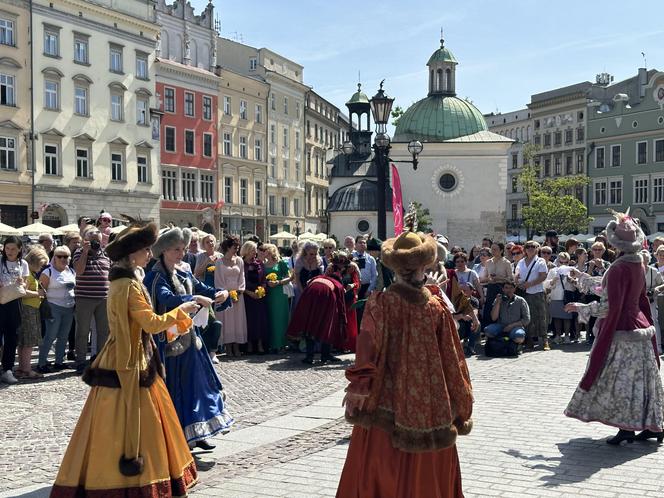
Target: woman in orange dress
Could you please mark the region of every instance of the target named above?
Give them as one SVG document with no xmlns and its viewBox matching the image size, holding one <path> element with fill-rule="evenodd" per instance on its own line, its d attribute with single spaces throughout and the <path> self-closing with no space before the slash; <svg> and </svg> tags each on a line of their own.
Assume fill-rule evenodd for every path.
<svg viewBox="0 0 664 498">
<path fill-rule="evenodd" d="M 145 226 L 132 226 L 124 230 L 106 248 L 107 255 L 116 263 L 109 274 L 110 288 L 108 299 L 109 338 L 83 378 L 92 387 L 67 449 L 51 493 L 52 498 L 75 498 L 87 496 L 144 496 L 157 497 L 184 496 L 197 479 L 197 470 L 163 379 L 163 369 L 151 335 L 167 330 L 171 333 L 181 333 L 190 329 L 192 324 L 189 314 L 198 310 L 195 302 L 188 302 L 162 315 L 157 315 L 153 312 L 148 293 L 142 284 L 140 270 L 151 258 L 151 247 L 157 239 L 157 225 L 151 224 Z"/>
<path fill-rule="evenodd" d="M 451 312 L 424 285 L 426 280 L 424 269 L 434 263 L 438 247 L 433 237 L 407 232 L 394 239 L 387 240 L 382 246 L 382 262 L 396 273 L 396 281 L 386 291 L 373 293 L 367 302 L 357 346 L 356 364 L 345 373 L 350 382 L 345 399 L 346 419 L 354 425 L 347 457 L 337 492 L 337 498 L 463 498 L 460 469 L 455 443 L 457 435 L 469 433 L 472 426 L 472 389 L 463 351 Z"/>
</svg>

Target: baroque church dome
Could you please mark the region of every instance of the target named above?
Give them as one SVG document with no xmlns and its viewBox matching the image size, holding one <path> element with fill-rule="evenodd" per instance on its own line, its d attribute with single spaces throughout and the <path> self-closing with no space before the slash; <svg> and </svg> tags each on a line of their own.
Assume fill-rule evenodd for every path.
<svg viewBox="0 0 664 498">
<path fill-rule="evenodd" d="M 393 142 L 408 142 L 412 140 L 419 140 L 423 142 L 441 142 L 488 130 L 483 114 L 471 103 L 466 100 L 456 97 L 455 84 L 455 74 L 457 62 L 451 51 L 444 46 L 444 40 L 440 39 L 441 45 L 432 55 L 427 64 L 429 68 L 429 91 L 428 96 L 409 107 L 400 118 L 396 127 Z"/>
</svg>

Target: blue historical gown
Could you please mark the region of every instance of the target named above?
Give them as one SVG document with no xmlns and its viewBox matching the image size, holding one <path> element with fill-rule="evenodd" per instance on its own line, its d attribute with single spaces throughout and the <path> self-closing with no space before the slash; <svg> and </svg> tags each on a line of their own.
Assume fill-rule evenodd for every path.
<svg viewBox="0 0 664 498">
<path fill-rule="evenodd" d="M 222 385 L 200 336 L 200 330 L 195 326 L 192 331 L 168 344 L 165 332 L 158 335 L 157 346 L 166 370 L 166 384 L 174 405 L 188 443 L 192 444 L 229 429 L 234 420 L 226 410 L 221 391 Z M 150 291 L 154 309 L 158 313 L 163 313 L 171 310 L 183 303 L 192 300 L 193 295 L 202 295 L 213 299 L 217 290 L 199 281 L 189 272 L 177 270 L 171 277 L 158 261 L 144 279 L 144 285 Z M 232 306 L 230 298 L 221 305 L 217 305 L 217 311 Z"/>
</svg>

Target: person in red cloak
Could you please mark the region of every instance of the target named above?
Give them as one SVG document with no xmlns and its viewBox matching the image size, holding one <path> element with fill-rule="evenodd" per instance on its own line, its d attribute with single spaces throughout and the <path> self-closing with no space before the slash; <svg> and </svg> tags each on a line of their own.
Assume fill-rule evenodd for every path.
<svg viewBox="0 0 664 498">
<path fill-rule="evenodd" d="M 360 286 L 360 272 L 358 267 L 352 260 L 349 254 L 344 251 L 336 251 L 333 255 L 331 264 L 326 268 L 326 275 L 333 276 L 341 281 L 345 294 L 346 317 L 345 340 L 341 348 L 346 351 L 355 352 L 358 333 L 356 305 Z"/>
<path fill-rule="evenodd" d="M 341 275 L 327 276 L 319 275 L 310 280 L 302 293 L 298 302 L 287 330 L 287 336 L 292 339 L 298 339 L 303 336 L 306 341 L 306 355 L 302 362 L 306 364 L 312 365 L 314 361 L 314 351 L 316 342 L 320 342 L 321 348 L 321 363 L 336 362 L 341 360 L 331 355 L 331 347 L 342 348 L 345 341 L 346 313 L 346 308 L 344 300 L 344 288 L 341 282 Z"/>
<path fill-rule="evenodd" d="M 588 304 L 571 303 L 566 306 L 567 312 L 578 312 L 581 319 L 587 322 L 591 314 L 599 318 L 595 326 L 598 330 L 584 375 L 565 411 L 565 415 L 587 422 L 595 421 L 619 428 L 618 434 L 607 440 L 608 444 L 617 445 L 624 441 L 645 440 L 653 438 L 660 442 L 664 441 L 664 393 L 660 376 L 655 334 L 649 301 L 646 294 L 645 280 L 640 251 L 646 239 L 637 221 L 627 214 L 615 213 L 616 219 L 609 222 L 606 229 L 609 243 L 622 253 L 607 270 L 601 284 L 601 301 Z M 592 278 L 578 275 L 584 279 Z M 642 432 L 635 436 L 637 430 Z"/>
</svg>

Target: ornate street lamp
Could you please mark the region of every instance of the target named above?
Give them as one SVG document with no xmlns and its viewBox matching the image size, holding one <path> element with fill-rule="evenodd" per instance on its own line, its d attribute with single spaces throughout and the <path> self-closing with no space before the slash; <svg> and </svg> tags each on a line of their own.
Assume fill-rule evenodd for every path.
<svg viewBox="0 0 664 498">
<path fill-rule="evenodd" d="M 300 221 L 296 219 L 295 224 L 296 237 L 299 237 L 300 233 Z"/>
<path fill-rule="evenodd" d="M 394 99 L 387 96 L 383 88 L 384 79 L 380 84 L 378 92 L 369 100 L 374 121 L 376 125 L 376 134 L 373 145 L 374 155 L 374 162 L 376 167 L 377 189 L 377 236 L 384 241 L 386 237 L 386 192 L 389 162 L 398 163 L 407 163 L 412 165 L 415 171 L 418 165 L 418 155 L 424 150 L 421 141 L 413 140 L 408 145 L 408 150 L 412 156 L 412 160 L 398 161 L 390 159 L 389 154 L 391 147 L 390 137 L 387 133 L 387 124 L 390 117 Z M 355 146 L 352 141 L 347 141 L 342 144 L 341 149 L 344 155 L 348 158 L 354 154 Z M 363 160 L 354 161 L 346 158 L 347 164 L 367 162 Z"/>
</svg>

